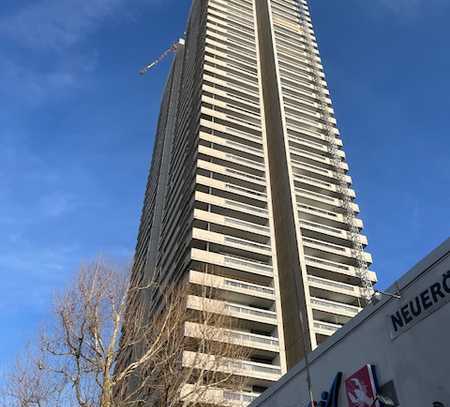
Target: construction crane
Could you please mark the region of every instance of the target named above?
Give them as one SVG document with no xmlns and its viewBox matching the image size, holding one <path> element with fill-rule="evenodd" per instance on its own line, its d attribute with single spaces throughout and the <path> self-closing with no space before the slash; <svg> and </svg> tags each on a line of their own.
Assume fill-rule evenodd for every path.
<svg viewBox="0 0 450 407">
<path fill-rule="evenodd" d="M 179 41 L 175 42 L 154 61 L 149 64 L 139 71 L 139 74 L 142 75 L 146 74 L 148 71 L 157 65 L 161 62 L 170 54 L 176 51 L 182 42 L 180 39 Z"/>
</svg>

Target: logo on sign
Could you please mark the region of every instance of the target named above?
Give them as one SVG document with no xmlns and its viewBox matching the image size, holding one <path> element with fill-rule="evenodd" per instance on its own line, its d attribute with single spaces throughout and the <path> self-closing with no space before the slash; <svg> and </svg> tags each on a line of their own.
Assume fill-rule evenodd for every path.
<svg viewBox="0 0 450 407">
<path fill-rule="evenodd" d="M 379 407 L 378 401 L 374 402 L 377 397 L 377 391 L 373 369 L 372 365 L 366 365 L 345 380 L 345 390 L 347 397 L 349 407 L 370 407 L 374 406 Z"/>
</svg>

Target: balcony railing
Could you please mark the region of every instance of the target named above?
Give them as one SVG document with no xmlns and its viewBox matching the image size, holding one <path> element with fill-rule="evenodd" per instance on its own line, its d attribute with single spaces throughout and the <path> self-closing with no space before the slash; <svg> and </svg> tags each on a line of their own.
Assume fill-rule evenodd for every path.
<svg viewBox="0 0 450 407">
<path fill-rule="evenodd" d="M 248 195 L 252 195 L 255 196 L 260 199 L 263 198 L 267 198 L 267 194 L 266 193 L 251 189 L 235 185 L 236 184 L 226 183 L 225 185 L 226 189 L 237 194 L 244 193 Z"/>
<path fill-rule="evenodd" d="M 278 347 L 279 343 L 278 338 L 261 335 L 253 334 L 251 333 L 241 332 L 229 330 L 226 334 L 229 338 L 233 339 L 238 341 L 238 344 L 244 345 L 245 342 L 249 343 L 260 344 L 273 347 Z"/>
<path fill-rule="evenodd" d="M 274 295 L 275 293 L 274 289 L 270 287 L 266 287 L 248 283 L 236 280 L 226 279 L 225 278 L 224 284 L 225 286 L 244 289 L 247 290 L 265 294 Z"/>
<path fill-rule="evenodd" d="M 300 223 L 301 226 L 307 226 L 323 230 L 323 231 L 330 232 L 334 234 L 343 236 L 344 239 L 346 235 L 346 233 L 344 230 L 337 228 L 310 221 L 301 220 Z"/>
<path fill-rule="evenodd" d="M 249 222 L 234 218 L 226 217 L 225 218 L 225 224 L 229 226 L 233 226 L 244 227 L 248 229 L 252 229 L 259 232 L 264 232 L 265 234 L 269 234 L 270 232 L 270 228 L 266 226 L 261 225 Z"/>
<path fill-rule="evenodd" d="M 275 365 L 263 364 L 255 362 L 247 361 L 233 361 L 228 362 L 228 367 L 232 369 L 240 370 L 251 371 L 258 373 L 268 374 L 273 375 L 281 375 L 281 368 Z"/>
<path fill-rule="evenodd" d="M 304 237 L 303 240 L 304 242 L 312 244 L 312 245 L 321 246 L 325 249 L 329 249 L 346 254 L 351 253 L 351 249 L 350 249 L 346 247 L 318 240 Z"/>
<path fill-rule="evenodd" d="M 314 276 L 309 275 L 307 280 L 311 283 L 314 283 L 321 284 L 330 288 L 336 288 L 347 291 L 353 293 L 357 291 L 358 287 L 348 284 L 334 281 Z"/>
<path fill-rule="evenodd" d="M 271 252 L 271 246 L 269 245 L 259 243 L 244 239 L 234 237 L 230 236 L 224 236 L 224 242 L 226 243 L 233 244 L 237 244 L 241 246 L 245 246 L 260 250 Z"/>
<path fill-rule="evenodd" d="M 257 167 L 257 168 L 264 169 L 264 164 L 257 161 L 241 157 L 234 154 L 232 154 L 226 153 L 225 156 L 232 161 L 239 163 L 242 163 Z"/>
<path fill-rule="evenodd" d="M 254 362 L 245 360 L 222 359 L 215 364 L 215 357 L 212 355 L 197 353 L 190 351 L 183 351 L 183 366 L 193 366 L 195 369 L 194 363 L 201 367 L 218 371 L 227 371 L 236 374 L 252 375 L 267 380 L 278 380 L 281 375 L 281 368 L 280 366 Z"/>
<path fill-rule="evenodd" d="M 325 216 L 333 218 L 337 221 L 342 221 L 340 222 L 345 223 L 345 220 L 342 215 L 340 217 L 337 213 L 318 208 L 313 206 L 301 204 L 297 204 L 297 207 L 301 210 L 307 210 L 307 211 L 315 213 L 319 216 Z"/>
<path fill-rule="evenodd" d="M 272 266 L 254 261 L 247 260 L 236 257 L 225 255 L 224 258 L 224 262 L 225 266 L 236 267 L 244 268 L 247 271 L 256 271 L 260 274 L 264 274 L 268 276 L 273 276 L 273 270 Z"/>
<path fill-rule="evenodd" d="M 225 303 L 224 309 L 228 311 L 239 314 L 254 316 L 276 320 L 276 313 L 273 311 L 258 309 L 253 307 L 249 307 L 237 304 Z"/>
<path fill-rule="evenodd" d="M 226 131 L 230 133 L 252 139 L 260 143 L 262 142 L 262 136 L 258 136 L 252 133 L 239 130 L 233 127 L 227 127 L 225 126 Z"/>
<path fill-rule="evenodd" d="M 334 334 L 334 333 L 343 326 L 340 325 L 323 322 L 319 322 L 315 321 L 314 322 L 313 324 L 314 328 L 329 332 L 330 335 Z"/>
<path fill-rule="evenodd" d="M 311 297 L 310 302 L 311 300 L 311 304 L 329 308 L 338 312 L 346 312 L 354 315 L 358 314 L 361 310 L 362 308 L 345 304 L 340 303 L 332 301 Z"/>
<path fill-rule="evenodd" d="M 225 167 L 225 172 L 231 175 L 232 176 L 237 176 L 235 175 L 249 179 L 253 181 L 265 182 L 266 181 L 265 178 L 261 177 L 245 172 L 229 168 L 230 167 Z"/>
<path fill-rule="evenodd" d="M 330 202 L 330 204 L 334 204 L 335 205 L 340 204 L 341 201 L 329 196 L 301 188 L 295 188 L 295 192 L 298 194 L 304 195 L 305 196 L 310 195 L 310 196 Z"/>
<path fill-rule="evenodd" d="M 310 262 L 330 267 L 336 268 L 342 270 L 349 271 L 349 272 L 353 270 L 353 267 L 344 265 L 343 264 L 314 257 L 310 256 L 305 256 L 305 259 Z"/>
<path fill-rule="evenodd" d="M 257 213 L 263 215 L 267 217 L 268 213 L 268 210 L 266 209 L 238 202 L 226 199 L 225 202 L 227 205 L 238 208 L 241 210 L 249 211 Z"/>
<path fill-rule="evenodd" d="M 257 398 L 261 394 L 255 393 L 233 392 L 228 390 L 224 390 L 223 392 L 223 396 L 224 400 L 230 403 L 244 404 L 245 405 L 249 404 Z"/>
</svg>

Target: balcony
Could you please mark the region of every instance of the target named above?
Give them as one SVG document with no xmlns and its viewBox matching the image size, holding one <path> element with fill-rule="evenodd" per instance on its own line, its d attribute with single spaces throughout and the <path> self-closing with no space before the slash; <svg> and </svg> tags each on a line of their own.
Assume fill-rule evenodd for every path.
<svg viewBox="0 0 450 407">
<path fill-rule="evenodd" d="M 189 273 L 189 282 L 193 285 L 192 289 L 192 293 L 201 293 L 204 287 L 208 287 L 214 291 L 214 296 L 216 299 L 258 308 L 269 309 L 273 307 L 275 300 L 275 291 L 273 287 L 251 283 L 240 279 L 224 277 L 219 275 L 203 273 L 191 270 Z M 215 271 L 218 272 L 217 268 Z"/>
<path fill-rule="evenodd" d="M 253 260 L 245 259 L 227 254 L 216 253 L 198 249 L 192 247 L 191 252 L 191 258 L 194 262 L 198 262 L 208 265 L 206 266 L 212 265 L 214 269 L 217 269 L 217 272 L 226 277 L 239 280 L 243 279 L 257 285 L 269 285 L 273 278 L 273 271 L 272 266 L 266 263 Z"/>
<path fill-rule="evenodd" d="M 243 183 L 250 183 L 260 188 L 265 187 L 266 183 L 265 177 L 261 177 L 248 172 L 242 171 L 222 165 L 209 162 L 199 159 L 197 162 L 198 168 L 202 169 L 226 176 L 238 180 L 243 181 Z"/>
<path fill-rule="evenodd" d="M 329 323 L 321 321 L 314 321 L 313 326 L 315 333 L 320 335 L 329 336 L 333 335 L 335 333 L 342 327 L 341 325 Z"/>
<path fill-rule="evenodd" d="M 249 252 L 250 260 L 255 256 L 252 255 L 257 254 L 262 255 L 271 256 L 272 252 L 270 245 L 258 243 L 254 241 L 235 237 L 205 230 L 196 228 L 193 228 L 193 232 L 192 237 L 195 239 L 223 246 L 225 246 L 237 249 L 244 251 Z"/>
<path fill-rule="evenodd" d="M 217 190 L 217 195 L 221 194 L 224 195 L 232 194 L 236 195 L 236 199 L 242 198 L 243 201 L 250 202 L 257 201 L 264 205 L 267 201 L 267 195 L 263 192 L 259 191 L 255 189 L 251 189 L 237 185 L 234 183 L 220 181 L 220 180 L 203 176 L 198 174 L 196 178 L 196 183 L 203 186 Z"/>
<path fill-rule="evenodd" d="M 294 168 L 302 173 L 306 175 L 308 173 L 313 174 L 317 178 L 321 180 L 328 181 L 334 181 L 338 180 L 340 175 L 335 171 L 323 168 L 319 166 L 302 162 L 297 160 L 294 157 L 291 161 Z M 343 175 L 344 178 L 347 184 L 351 185 L 352 181 L 351 177 L 347 175 Z"/>
<path fill-rule="evenodd" d="M 200 354 L 189 351 L 183 351 L 183 366 L 187 367 L 226 373 L 241 376 L 245 376 L 265 381 L 273 382 L 278 380 L 281 376 L 281 368 L 278 366 L 242 360 L 224 359 L 217 360 L 213 355 Z"/>
<path fill-rule="evenodd" d="M 311 296 L 350 305 L 360 306 L 364 297 L 364 291 L 360 286 L 361 282 L 355 278 L 354 285 L 330 279 L 333 276 L 327 276 L 330 278 L 319 277 L 315 275 L 308 275 L 308 280 L 309 292 Z"/>
<path fill-rule="evenodd" d="M 312 201 L 316 207 L 324 209 L 330 209 L 334 210 L 337 208 L 342 209 L 343 205 L 343 201 L 334 197 L 301 188 L 295 188 L 295 194 L 303 199 L 301 200 L 304 202 L 308 200 Z M 359 213 L 359 206 L 353 202 L 349 204 L 355 213 Z"/>
<path fill-rule="evenodd" d="M 321 240 L 332 242 L 338 244 L 349 244 L 353 239 L 351 235 L 348 231 L 319 223 L 306 220 L 300 220 L 300 224 L 303 234 L 304 235 L 315 238 Z M 367 237 L 364 235 L 358 234 L 357 237 L 362 245 L 367 245 Z"/>
<path fill-rule="evenodd" d="M 315 192 L 324 193 L 328 193 L 341 194 L 343 193 L 347 195 L 351 198 L 354 198 L 356 195 L 353 189 L 347 187 L 343 192 L 336 183 L 332 182 L 323 181 L 316 178 L 304 175 L 300 173 L 294 173 L 294 180 L 298 182 L 306 185 L 312 187 Z"/>
<path fill-rule="evenodd" d="M 314 221 L 317 217 L 323 223 L 328 226 L 336 228 L 349 229 L 349 221 L 351 220 L 356 228 L 363 229 L 363 223 L 360 219 L 353 216 L 351 219 L 344 216 L 344 214 L 314 206 L 303 204 L 305 203 L 297 203 L 297 208 L 299 211 L 299 217 L 303 220 Z"/>
<path fill-rule="evenodd" d="M 247 167 L 264 172 L 265 168 L 264 164 L 260 162 L 246 158 L 240 156 L 236 154 L 228 153 L 215 149 L 207 147 L 200 145 L 198 148 L 199 154 L 203 154 L 205 156 L 216 158 L 222 160 L 226 162 L 230 162 L 239 165 L 237 166 Z"/>
<path fill-rule="evenodd" d="M 331 291 L 331 295 L 335 293 L 343 294 L 355 298 L 362 298 L 362 293 L 361 288 L 358 286 L 331 280 L 319 277 L 308 275 L 308 281 L 309 287 L 313 287 L 325 291 Z M 329 299 L 333 300 L 332 298 Z"/>
<path fill-rule="evenodd" d="M 261 395 L 259 393 L 247 392 L 235 392 L 224 390 L 223 393 L 223 398 L 227 404 L 235 405 L 240 406 L 246 406 L 252 402 L 258 397 Z"/>
<path fill-rule="evenodd" d="M 201 131 L 199 136 L 201 140 L 205 140 L 205 141 L 226 147 L 230 149 L 233 149 L 243 153 L 248 153 L 262 158 L 264 157 L 262 145 L 258 148 L 248 145 L 249 144 L 244 144 L 244 140 L 240 142 L 230 140 L 224 137 L 220 137 L 207 133 Z"/>
<path fill-rule="evenodd" d="M 199 191 L 195 191 L 195 200 L 201 202 L 219 207 L 225 213 L 227 208 L 232 211 L 236 211 L 242 213 L 242 216 L 244 219 L 248 217 L 247 215 L 266 218 L 267 219 L 268 215 L 268 211 L 267 209 L 226 198 L 221 197 L 205 193 Z"/>
<path fill-rule="evenodd" d="M 200 402 L 209 405 L 211 404 L 229 407 L 243 407 L 248 405 L 260 395 L 259 393 L 247 392 L 238 392 L 221 388 L 212 388 L 210 387 L 201 389 L 200 394 L 200 399 L 193 395 L 198 393 L 198 388 L 191 384 L 184 384 L 182 391 L 182 397 L 187 400 L 192 400 L 192 402 Z"/>
<path fill-rule="evenodd" d="M 332 314 L 336 314 L 342 316 L 351 318 L 357 315 L 362 309 L 362 308 L 355 306 L 350 305 L 328 300 L 311 297 L 310 299 L 310 303 L 313 309 L 319 311 L 326 313 Z"/>
<path fill-rule="evenodd" d="M 331 261 L 340 262 L 351 265 L 357 265 L 357 254 L 355 251 L 348 247 L 326 242 L 320 240 L 314 239 L 307 237 L 303 237 L 303 243 L 308 249 L 307 251 L 310 255 L 319 257 L 320 258 L 324 258 Z M 362 260 L 369 264 L 372 264 L 372 258 L 370 254 L 366 252 L 362 252 Z"/>
<path fill-rule="evenodd" d="M 194 218 L 202 221 L 215 224 L 237 229 L 242 232 L 243 236 L 250 234 L 256 234 L 270 238 L 270 229 L 269 227 L 235 218 L 225 216 L 221 215 L 211 212 L 204 211 L 199 209 L 194 209 Z"/>
<path fill-rule="evenodd" d="M 310 109 L 315 103 L 302 104 L 302 101 L 298 100 L 294 103 L 289 103 L 289 99 L 285 98 L 285 108 L 287 116 L 295 119 L 297 116 L 305 116 L 310 118 L 312 120 L 327 121 L 331 127 L 336 125 L 336 119 L 330 115 L 334 114 L 333 113 L 332 109 L 328 109 L 329 115 L 326 116 L 321 112 L 322 108 L 320 104 L 316 103 L 316 109 Z M 310 132 L 307 130 L 303 130 L 302 133 L 306 134 L 310 137 L 328 143 L 329 139 L 323 134 L 318 134 L 314 132 Z M 342 146 L 343 144 L 339 138 L 334 137 L 330 140 L 337 146 Z"/>
<path fill-rule="evenodd" d="M 200 125 L 207 128 L 236 136 L 246 140 L 262 144 L 262 135 L 257 135 L 252 132 L 239 130 L 233 127 L 218 123 L 209 121 L 202 118 L 200 121 Z M 227 92 L 216 89 L 207 85 L 203 85 L 203 90 L 210 92 L 222 92 L 219 94 L 224 94 L 228 97 L 234 98 L 232 93 Z"/>
<path fill-rule="evenodd" d="M 268 276 L 273 277 L 273 270 L 272 266 L 262 262 L 252 261 L 234 256 L 226 255 L 224 257 L 224 264 L 226 267 L 237 268 L 240 270 Z"/>
<path fill-rule="evenodd" d="M 307 255 L 305 255 L 306 266 L 315 269 L 323 270 L 326 272 L 320 277 L 325 277 L 331 273 L 336 274 L 336 277 L 340 275 L 342 279 L 351 281 L 356 284 L 360 279 L 359 274 L 359 270 L 355 267 L 348 265 L 315 257 Z M 377 280 L 375 273 L 371 271 L 368 271 L 368 276 L 371 282 L 375 283 Z M 317 271 L 309 274 L 318 275 Z"/>
<path fill-rule="evenodd" d="M 305 151 L 297 149 L 291 146 L 290 148 L 291 160 L 296 160 L 296 158 L 291 155 L 294 154 L 304 159 L 297 162 L 311 162 L 317 165 L 325 165 L 328 167 L 335 168 L 335 163 L 331 159 L 323 155 L 318 154 L 310 151 Z M 344 161 L 340 161 L 339 164 L 340 168 L 344 170 L 344 171 L 348 171 L 348 164 Z"/>
<path fill-rule="evenodd" d="M 251 307 L 239 304 L 221 301 L 189 295 L 188 297 L 187 306 L 190 309 L 226 315 L 231 317 L 254 322 L 256 325 L 260 323 L 268 325 L 276 326 L 277 322 L 276 313 L 273 311 Z"/>
<path fill-rule="evenodd" d="M 202 339 L 229 343 L 254 349 L 264 351 L 271 354 L 278 353 L 279 351 L 279 342 L 278 338 L 263 335 L 259 335 L 251 333 L 228 329 L 223 329 L 211 327 L 206 327 L 200 324 L 192 322 L 185 322 L 185 336 Z M 204 331 L 207 335 L 203 334 Z"/>
</svg>

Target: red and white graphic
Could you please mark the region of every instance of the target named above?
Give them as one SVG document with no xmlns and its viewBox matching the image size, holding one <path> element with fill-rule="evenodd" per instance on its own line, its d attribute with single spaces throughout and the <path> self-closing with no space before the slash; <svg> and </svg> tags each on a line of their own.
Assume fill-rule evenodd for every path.
<svg viewBox="0 0 450 407">
<path fill-rule="evenodd" d="M 349 407 L 379 407 L 378 401 L 374 402 L 377 396 L 377 391 L 373 371 L 371 365 L 366 365 L 351 376 L 345 380 L 345 389 L 347 396 Z"/>
</svg>

